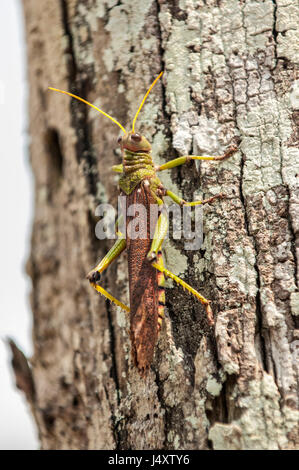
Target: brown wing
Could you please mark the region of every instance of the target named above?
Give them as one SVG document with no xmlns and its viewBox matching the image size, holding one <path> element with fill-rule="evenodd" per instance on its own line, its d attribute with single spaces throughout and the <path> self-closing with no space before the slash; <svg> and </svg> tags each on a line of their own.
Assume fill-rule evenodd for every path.
<svg viewBox="0 0 299 470">
<path fill-rule="evenodd" d="M 150 231 L 150 204 L 156 204 L 150 190 L 142 181 L 127 198 L 127 208 L 133 204 L 141 204 L 145 207 L 147 217 L 146 226 L 146 231 L 147 235 L 146 239 L 137 238 L 133 240 L 130 236 L 129 223 L 135 218 L 127 216 L 127 246 L 130 299 L 130 330 L 133 360 L 142 376 L 148 369 L 152 361 L 156 342 L 158 334 L 158 276 L 157 272 L 146 258 L 151 246 Z M 157 223 L 153 219 L 152 223 Z"/>
</svg>

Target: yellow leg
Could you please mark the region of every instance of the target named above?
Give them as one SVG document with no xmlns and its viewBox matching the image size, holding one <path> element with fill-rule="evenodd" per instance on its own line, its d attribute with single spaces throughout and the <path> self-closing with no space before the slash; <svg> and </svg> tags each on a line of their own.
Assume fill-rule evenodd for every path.
<svg viewBox="0 0 299 470">
<path fill-rule="evenodd" d="M 171 191 L 170 190 L 166 190 L 165 195 L 169 197 L 176 203 L 181 206 L 192 206 L 201 205 L 212 202 L 216 199 L 223 198 L 226 196 L 222 193 L 218 194 L 207 199 L 202 200 L 200 201 L 196 201 L 188 202 L 181 198 Z"/>
<path fill-rule="evenodd" d="M 94 269 L 89 272 L 86 276 L 92 286 L 95 290 L 103 295 L 112 302 L 124 310 L 128 312 L 130 311 L 129 307 L 128 307 L 114 297 L 103 288 L 98 283 L 101 277 L 101 273 L 108 268 L 108 267 L 122 252 L 126 246 L 126 240 L 122 238 L 119 238 L 112 247 L 107 254 Z"/>
<path fill-rule="evenodd" d="M 161 265 L 154 261 L 151 265 L 159 271 L 163 273 L 166 277 L 173 279 L 176 283 L 180 285 L 189 292 L 197 298 L 205 307 L 208 321 L 210 325 L 213 325 L 214 323 L 212 310 L 210 306 L 210 301 L 206 299 L 197 291 L 184 281 L 177 276 L 172 273 Z"/>
<path fill-rule="evenodd" d="M 130 312 L 130 308 L 121 302 L 110 294 L 103 288 L 94 282 L 90 281 L 90 283 L 94 288 L 94 289 L 100 293 L 112 302 L 123 309 L 124 310 L 129 313 Z"/>
<path fill-rule="evenodd" d="M 192 160 L 196 160 L 219 161 L 226 159 L 233 155 L 238 149 L 237 145 L 232 145 L 223 155 L 217 156 L 198 156 L 188 155 L 179 157 L 164 164 L 156 168 L 156 171 L 161 171 L 171 169 L 178 166 L 182 165 Z"/>
<path fill-rule="evenodd" d="M 160 213 L 155 229 L 154 236 L 149 253 L 148 252 L 147 258 L 150 260 L 154 260 L 157 256 L 157 254 L 161 248 L 162 244 L 167 233 L 168 227 L 168 220 L 166 215 L 162 212 Z"/>
</svg>

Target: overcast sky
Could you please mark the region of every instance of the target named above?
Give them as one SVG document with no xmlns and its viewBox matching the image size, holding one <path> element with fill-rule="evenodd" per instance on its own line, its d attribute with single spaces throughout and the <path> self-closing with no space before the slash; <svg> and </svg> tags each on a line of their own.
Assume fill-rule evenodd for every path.
<svg viewBox="0 0 299 470">
<path fill-rule="evenodd" d="M 16 391 L 10 368 L 8 349 L 3 340 L 10 335 L 28 356 L 32 354 L 31 326 L 31 316 L 29 304 L 30 281 L 26 275 L 24 266 L 30 250 L 30 239 L 33 199 L 33 181 L 28 161 L 27 148 L 28 144 L 26 114 L 26 81 L 24 37 L 20 0 L 0 0 L 0 140 L 1 144 L 0 201 L 1 226 L 0 235 L 0 284 L 1 288 L 0 301 L 1 314 L 0 329 L 0 449 L 38 449 L 38 443 L 35 426 L 31 418 L 28 407 L 21 393 Z"/>
</svg>

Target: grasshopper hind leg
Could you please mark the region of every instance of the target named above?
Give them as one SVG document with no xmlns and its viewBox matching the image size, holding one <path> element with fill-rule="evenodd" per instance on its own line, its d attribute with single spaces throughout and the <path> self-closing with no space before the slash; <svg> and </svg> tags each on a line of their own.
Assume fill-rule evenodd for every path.
<svg viewBox="0 0 299 470">
<path fill-rule="evenodd" d="M 183 287 L 183 289 L 188 291 L 189 292 L 201 302 L 205 307 L 207 318 L 210 325 L 214 325 L 213 313 L 210 305 L 211 301 L 202 296 L 198 291 L 193 288 L 179 277 L 177 276 L 157 262 L 153 262 L 152 265 L 154 268 L 163 273 L 165 277 L 168 277 L 175 281 L 178 284 Z"/>
<path fill-rule="evenodd" d="M 105 297 L 113 303 L 118 306 L 124 310 L 129 313 L 130 312 L 130 308 L 114 297 L 102 287 L 98 284 L 96 282 L 90 281 L 90 283 L 94 289 Z"/>
<path fill-rule="evenodd" d="M 205 307 L 207 318 L 210 325 L 214 325 L 213 315 L 209 300 L 204 297 L 196 290 L 184 281 L 164 267 L 161 249 L 163 242 L 167 232 L 168 224 L 166 216 L 161 212 L 157 223 L 151 248 L 147 256 L 148 260 L 151 262 L 153 267 L 159 271 L 163 276 L 163 279 L 160 275 L 160 282 L 158 277 L 158 287 L 159 285 L 159 281 L 161 286 L 159 294 L 159 301 L 158 312 L 162 312 L 158 319 L 158 329 L 161 329 L 162 320 L 164 315 L 165 297 L 164 289 L 165 277 L 169 277 L 198 299 Z"/>
</svg>

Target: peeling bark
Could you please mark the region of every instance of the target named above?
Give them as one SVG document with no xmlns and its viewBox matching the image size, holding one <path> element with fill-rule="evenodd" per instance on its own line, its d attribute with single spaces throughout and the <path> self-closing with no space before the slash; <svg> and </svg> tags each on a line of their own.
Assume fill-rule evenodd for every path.
<svg viewBox="0 0 299 470">
<path fill-rule="evenodd" d="M 24 4 L 29 63 L 31 160 L 36 182 L 35 217 L 28 270 L 33 282 L 31 302 L 34 319 L 34 355 L 31 361 L 34 412 L 43 449 L 290 449 L 298 447 L 298 229 L 298 111 L 298 5 L 291 1 L 183 0 L 179 1 L 53 0 L 49 2 L 26 0 Z M 206 197 L 225 191 L 227 198 L 204 209 L 204 242 L 199 252 L 184 251 L 182 241 L 168 241 L 165 250 L 166 265 L 210 299 L 217 317 L 215 331 L 208 329 L 202 307 L 178 287 L 170 285 L 166 291 L 168 312 L 156 350 L 153 367 L 145 381 L 131 364 L 128 324 L 125 314 L 93 292 L 84 276 L 110 248 L 110 241 L 98 241 L 95 236 L 95 207 L 101 202 L 117 203 L 117 180 L 109 168 L 118 161 L 115 153 L 117 128 L 82 104 L 46 90 L 48 86 L 69 90 L 100 106 L 128 128 L 144 93 L 154 76 L 164 69 L 166 73 L 142 111 L 139 130 L 153 142 L 153 155 L 158 164 L 185 153 L 218 155 L 224 151 L 236 135 L 241 137 L 240 151 L 228 161 L 185 166 L 160 175 L 166 186 L 190 201 L 194 194 Z M 124 301 L 128 301 L 126 257 L 122 256 L 103 278 L 104 287 Z"/>
</svg>

